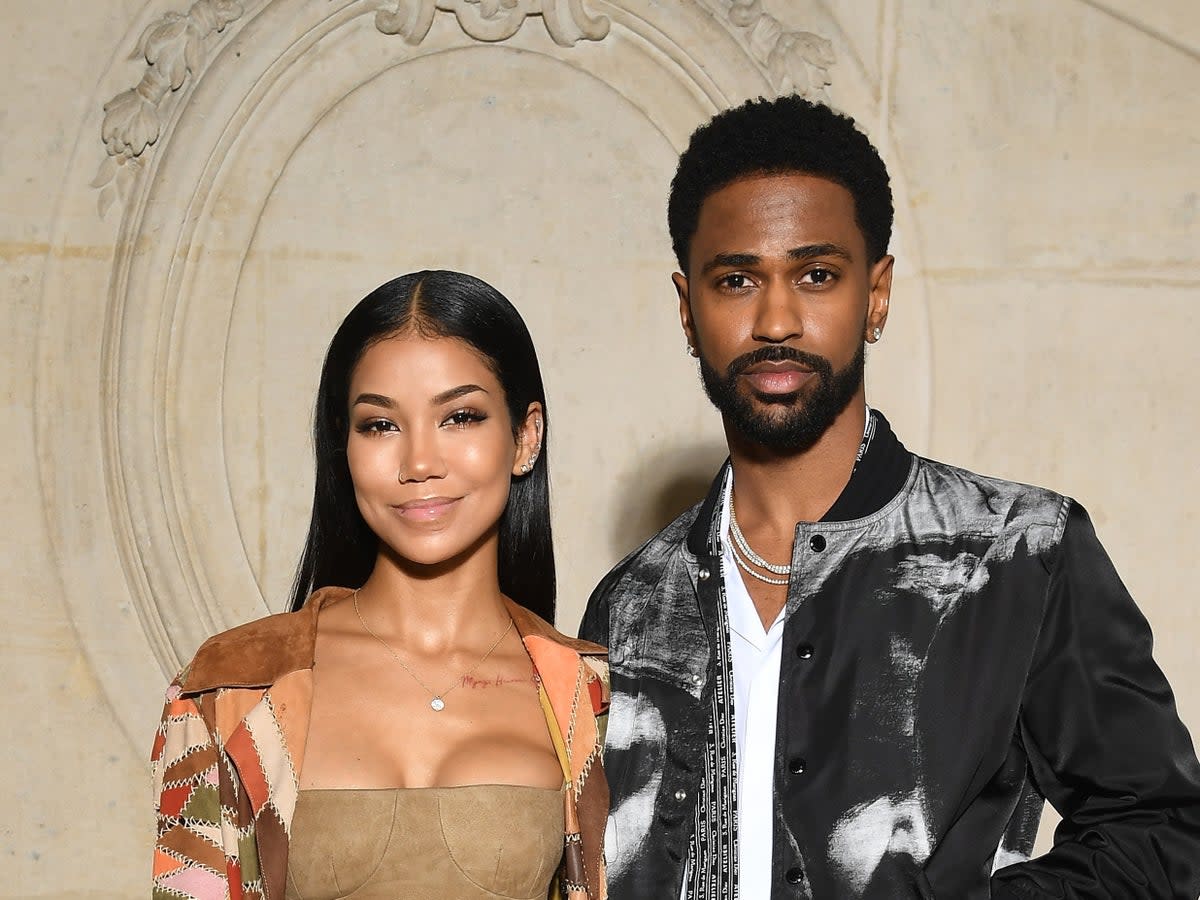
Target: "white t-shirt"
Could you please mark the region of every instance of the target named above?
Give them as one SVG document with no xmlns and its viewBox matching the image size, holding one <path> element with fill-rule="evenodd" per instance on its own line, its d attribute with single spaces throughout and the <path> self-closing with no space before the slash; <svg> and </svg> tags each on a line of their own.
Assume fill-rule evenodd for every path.
<svg viewBox="0 0 1200 900">
<path fill-rule="evenodd" d="M 782 641 L 786 608 L 782 610 L 769 628 L 765 629 L 743 580 L 744 576 L 735 561 L 732 540 L 728 538 L 732 469 L 727 479 L 721 513 L 722 567 L 729 620 L 733 678 L 738 804 L 739 897 L 747 900 L 770 897 L 774 815 L 773 810 L 776 727 Z"/>
</svg>

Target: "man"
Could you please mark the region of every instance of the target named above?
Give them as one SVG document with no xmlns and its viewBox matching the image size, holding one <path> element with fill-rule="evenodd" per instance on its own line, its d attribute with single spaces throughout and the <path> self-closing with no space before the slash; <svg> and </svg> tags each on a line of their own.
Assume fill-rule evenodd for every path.
<svg viewBox="0 0 1200 900">
<path fill-rule="evenodd" d="M 912 455 L 864 400 L 864 345 L 880 340 L 887 322 L 893 259 L 887 252 L 893 214 L 888 174 L 876 151 L 848 118 L 794 96 L 726 111 L 694 134 L 672 184 L 668 218 L 680 271 L 674 275 L 683 330 L 709 396 L 721 414 L 731 456 L 704 499 L 616 567 L 592 595 L 581 632 L 610 647 L 613 695 L 605 763 L 613 798 L 606 852 L 612 900 L 816 898 L 1196 898 L 1200 890 L 1200 767 L 1164 677 L 1152 659 L 1150 629 L 1122 585 L 1079 504 L 1049 491 L 981 476 Z M 1065 817 L 1049 854 L 1029 859 L 1044 797 Z"/>
</svg>

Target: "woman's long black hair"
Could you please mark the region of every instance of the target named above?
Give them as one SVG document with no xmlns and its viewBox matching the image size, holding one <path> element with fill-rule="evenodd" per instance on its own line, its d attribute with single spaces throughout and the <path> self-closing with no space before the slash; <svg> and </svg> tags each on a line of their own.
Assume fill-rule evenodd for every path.
<svg viewBox="0 0 1200 900">
<path fill-rule="evenodd" d="M 513 479 L 508 500 L 499 524 L 499 587 L 507 596 L 553 623 L 556 588 L 549 503 L 548 419 L 543 383 L 532 339 L 519 313 L 502 294 L 482 280 L 466 274 L 441 270 L 410 273 L 383 284 L 360 301 L 344 320 L 331 341 L 321 373 L 313 425 L 316 474 L 311 524 L 294 582 L 290 609 L 299 609 L 313 590 L 328 586 L 362 587 L 371 572 L 378 552 L 378 540 L 359 512 L 347 460 L 350 380 L 355 367 L 368 347 L 381 340 L 410 330 L 423 336 L 461 339 L 477 351 L 495 373 L 503 389 L 514 430 L 525 420 L 530 402 L 540 402 L 543 412 L 541 451 L 531 472 Z"/>
</svg>

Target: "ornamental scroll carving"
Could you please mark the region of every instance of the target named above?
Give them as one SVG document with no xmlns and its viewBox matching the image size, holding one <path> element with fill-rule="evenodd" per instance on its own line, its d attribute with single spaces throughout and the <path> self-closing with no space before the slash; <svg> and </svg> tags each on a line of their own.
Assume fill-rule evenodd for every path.
<svg viewBox="0 0 1200 900">
<path fill-rule="evenodd" d="M 158 141 L 175 97 L 188 80 L 198 78 L 207 64 L 215 37 L 245 14 L 245 6 L 255 0 L 197 0 L 184 12 L 168 12 L 148 26 L 140 37 L 131 58 L 144 60 L 146 68 L 139 82 L 106 102 L 101 134 L 107 153 L 90 185 L 99 190 L 98 207 L 102 219 L 114 202 L 125 202 L 141 170 L 145 152 Z M 584 0 L 386 0 L 395 7 L 376 10 L 375 27 L 382 33 L 402 36 L 409 45 L 420 45 L 429 33 L 438 11 L 453 14 L 464 33 L 474 40 L 493 43 L 508 40 L 520 30 L 527 18 L 540 18 L 552 40 L 561 47 L 572 47 L 581 40 L 600 41 L 609 35 L 612 21 L 606 16 L 590 14 L 584 7 Z M 750 58 L 759 65 L 777 94 L 796 93 L 811 99 L 824 100 L 835 58 L 831 41 L 811 32 L 792 30 L 762 9 L 762 0 L 704 0 L 699 4 L 724 23 Z"/>
<path fill-rule="evenodd" d="M 399 34 L 410 44 L 419 45 L 428 34 L 437 10 L 453 13 L 464 32 L 473 39 L 485 42 L 501 42 L 515 35 L 528 17 L 541 17 L 551 38 L 560 46 L 569 47 L 581 40 L 600 41 L 608 35 L 611 23 L 607 17 L 592 17 L 584 10 L 582 0 L 397 0 L 395 10 L 380 10 L 376 16 L 376 27 L 385 34 Z"/>
<path fill-rule="evenodd" d="M 830 43 L 765 13 L 755 0 L 155 0 L 124 40 L 134 59 L 112 59 L 100 80 L 108 103 L 88 119 L 92 151 L 73 158 L 53 239 L 55 246 L 113 246 L 112 266 L 73 266 L 66 255 L 50 255 L 43 295 L 106 297 L 102 304 L 47 304 L 39 348 L 39 409 L 82 408 L 92 425 L 84 449 L 53 440 L 51 415 L 38 417 L 41 475 L 65 596 L 81 635 L 99 635 L 86 649 L 128 734 L 140 734 L 147 704 L 131 702 L 163 674 L 169 677 L 207 635 L 269 610 L 239 516 L 229 463 L 241 442 L 227 455 L 224 441 L 237 433 L 223 416 L 230 350 L 242 277 L 248 310 L 258 269 L 243 266 L 282 172 L 328 114 L 400 65 L 438 96 L 434 73 L 455 73 L 456 64 L 522 69 L 555 60 L 564 76 L 597 81 L 634 111 L 633 121 L 678 151 L 697 124 L 714 111 L 749 97 L 795 91 L 816 97 L 829 81 Z M 79 349 L 100 389 L 81 393 L 61 373 L 62 342 Z M 151 648 L 154 663 L 141 669 L 113 650 L 125 643 Z M 484 41 L 516 47 L 521 53 L 473 52 Z M 97 585 L 110 597 L 129 597 L 118 609 L 95 602 Z M 82 211 L 96 206 L 96 195 L 118 228 Z"/>
<path fill-rule="evenodd" d="M 116 199 L 124 200 L 130 185 L 140 169 L 143 151 L 158 140 L 164 119 L 164 102 L 184 85 L 190 75 L 197 75 L 207 59 L 208 39 L 244 14 L 244 7 L 236 0 L 197 0 L 186 13 L 170 12 L 148 26 L 141 36 L 131 57 L 144 59 L 147 68 L 137 85 L 115 96 L 104 105 L 102 138 L 108 153 L 91 185 L 100 190 L 99 210 L 102 217 Z"/>
<path fill-rule="evenodd" d="M 734 0 L 721 3 L 727 19 L 751 55 L 764 69 L 778 94 L 796 93 L 810 100 L 827 100 L 825 88 L 831 83 L 829 72 L 836 60 L 832 44 L 829 40 L 811 32 L 789 30 L 779 20 L 763 11 L 762 0 Z"/>
</svg>

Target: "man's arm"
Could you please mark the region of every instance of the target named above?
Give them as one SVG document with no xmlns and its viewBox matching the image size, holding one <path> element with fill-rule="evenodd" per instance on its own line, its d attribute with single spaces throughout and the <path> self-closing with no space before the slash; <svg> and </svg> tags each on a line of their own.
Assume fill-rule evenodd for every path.
<svg viewBox="0 0 1200 900">
<path fill-rule="evenodd" d="M 611 577 L 611 572 L 595 589 L 590 597 L 582 620 L 579 627 L 578 637 L 609 647 L 609 617 L 608 588 Z"/>
<path fill-rule="evenodd" d="M 993 878 L 993 897 L 998 900 L 1084 898 L 1196 900 L 1200 892 L 1200 769 L 1188 731 L 1178 718 L 1170 686 L 1153 659 L 1151 630 L 1120 580 L 1082 507 L 1071 503 L 1061 545 L 1049 562 L 1051 572 L 1044 620 L 1022 705 L 1021 731 L 1035 783 L 1063 818 L 1052 850 L 1041 857 L 1000 870 Z"/>
</svg>

